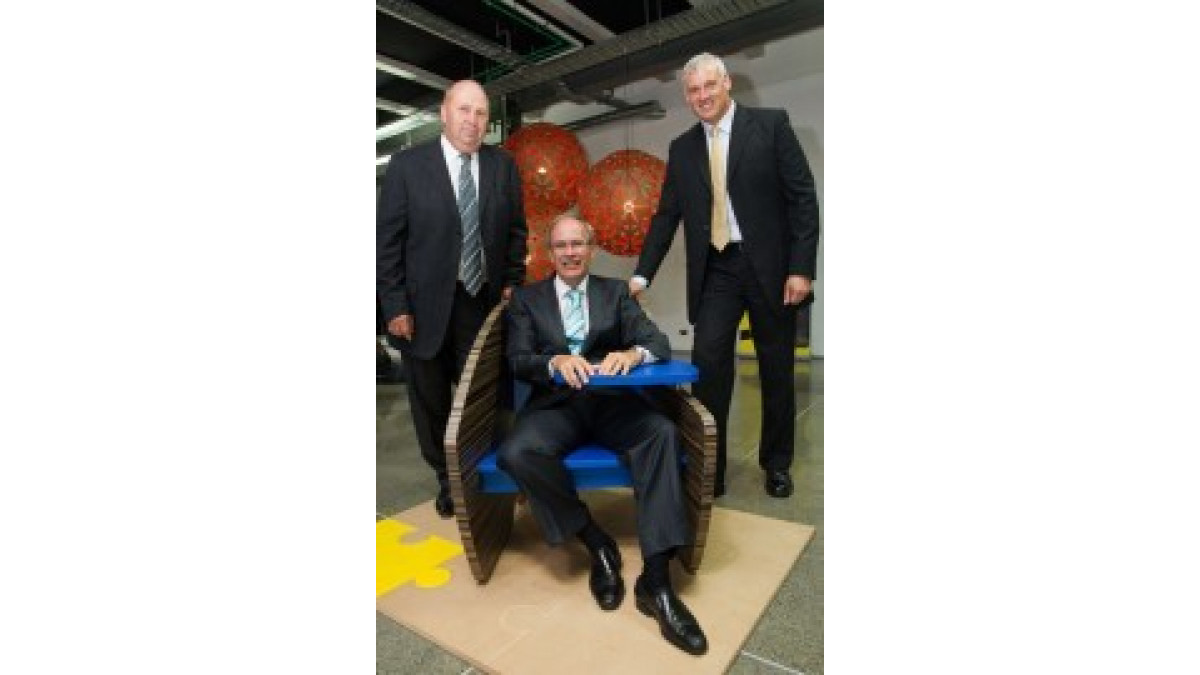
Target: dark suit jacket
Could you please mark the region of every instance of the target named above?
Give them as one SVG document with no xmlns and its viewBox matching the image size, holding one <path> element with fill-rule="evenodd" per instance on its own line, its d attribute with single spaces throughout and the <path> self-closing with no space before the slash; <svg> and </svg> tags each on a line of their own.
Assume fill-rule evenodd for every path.
<svg viewBox="0 0 1200 675">
<path fill-rule="evenodd" d="M 562 315 L 552 278 L 515 289 L 508 307 L 507 355 L 514 376 L 534 385 L 525 409 L 541 409 L 563 400 L 577 392 L 564 385 L 552 385 L 548 365 L 552 357 L 570 353 L 567 345 Z M 639 304 L 630 297 L 627 281 L 590 275 L 587 290 L 588 314 L 588 332 L 581 348 L 581 355 L 590 362 L 599 363 L 610 352 L 641 346 L 662 361 L 671 357 L 669 340 L 646 315 Z"/>
<path fill-rule="evenodd" d="M 377 215 L 377 292 L 382 304 L 385 322 L 405 313 L 414 315 L 415 333 L 410 352 L 417 358 L 431 359 L 443 342 L 458 276 L 462 242 L 462 225 L 449 171 L 442 150 L 440 138 L 405 150 L 392 157 L 382 184 Z M 527 232 L 518 168 L 506 151 L 485 145 L 479 150 L 479 194 L 480 218 L 489 305 L 498 303 L 502 287 L 518 285 L 524 280 Z"/>
<path fill-rule="evenodd" d="M 751 108 L 738 104 L 734 112 L 727 162 L 727 190 L 743 236 L 743 252 L 748 258 L 771 306 L 783 312 L 783 284 L 788 275 L 802 275 L 814 280 L 819 231 L 818 210 L 813 178 L 785 110 Z M 698 123 L 671 143 L 665 180 L 658 209 L 652 219 L 635 272 L 651 281 L 672 242 L 679 220 L 683 218 L 686 250 L 688 317 L 695 324 L 711 238 L 712 194 L 708 152 L 702 124 Z"/>
</svg>

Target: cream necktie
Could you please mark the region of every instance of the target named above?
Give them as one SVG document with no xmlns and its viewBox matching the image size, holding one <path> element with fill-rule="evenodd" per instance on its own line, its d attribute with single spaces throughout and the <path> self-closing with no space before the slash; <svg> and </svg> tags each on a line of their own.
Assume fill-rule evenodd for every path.
<svg viewBox="0 0 1200 675">
<path fill-rule="evenodd" d="M 712 136 L 710 142 L 710 171 L 712 179 L 712 195 L 711 239 L 713 247 L 722 252 L 730 240 L 730 235 L 726 208 L 726 177 L 718 126 L 714 124 L 712 128 Z"/>
</svg>

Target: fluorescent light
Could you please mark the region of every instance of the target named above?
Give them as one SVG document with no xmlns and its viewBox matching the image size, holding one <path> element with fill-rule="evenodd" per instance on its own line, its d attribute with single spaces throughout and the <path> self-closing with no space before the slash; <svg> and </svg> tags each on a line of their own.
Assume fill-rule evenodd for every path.
<svg viewBox="0 0 1200 675">
<path fill-rule="evenodd" d="M 376 133 L 376 141 L 378 142 L 383 140 L 416 128 L 437 120 L 438 116 L 424 112 L 419 112 L 408 117 L 377 128 Z"/>
</svg>

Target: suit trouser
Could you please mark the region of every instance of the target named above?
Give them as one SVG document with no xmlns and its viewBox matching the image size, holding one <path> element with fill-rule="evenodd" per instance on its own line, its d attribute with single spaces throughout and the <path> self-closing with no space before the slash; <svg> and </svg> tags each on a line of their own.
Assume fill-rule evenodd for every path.
<svg viewBox="0 0 1200 675">
<path fill-rule="evenodd" d="M 675 424 L 635 394 L 627 392 L 601 393 L 579 392 L 554 407 L 520 411 L 513 429 L 498 451 L 498 465 L 515 480 L 527 496 L 532 511 L 547 541 L 556 546 L 580 531 L 591 518 L 585 503 L 580 499 L 571 476 L 562 462 L 565 454 L 591 439 L 621 454 L 630 471 L 636 503 L 639 544 L 644 558 L 690 542 L 680 466 L 680 442 Z"/>
<path fill-rule="evenodd" d="M 418 442 L 423 458 L 435 470 L 440 487 L 448 487 L 444 439 L 452 402 L 453 386 L 457 383 L 477 334 L 492 306 L 485 298 L 488 297 L 486 286 L 473 298 L 457 283 L 448 325 L 439 350 L 431 359 L 414 358 L 409 350 L 402 349 L 404 364 L 408 367 L 407 386 L 411 412 Z M 414 330 L 421 331 L 421 324 L 417 316 Z M 400 340 L 403 349 L 408 347 L 408 341 Z"/>
<path fill-rule="evenodd" d="M 698 313 L 696 318 L 692 360 L 699 372 L 699 379 L 692 387 L 693 394 L 713 415 L 718 428 L 717 485 L 724 486 L 727 454 L 728 419 L 736 368 L 735 350 L 740 321 L 744 312 L 748 312 L 760 379 L 762 413 L 758 459 L 763 470 L 786 470 L 792 464 L 796 413 L 794 375 L 797 305 L 776 310 L 785 289 L 763 289 L 740 245 L 731 243 L 723 252 L 709 249 Z M 767 292 L 780 296 L 768 301 Z"/>
</svg>

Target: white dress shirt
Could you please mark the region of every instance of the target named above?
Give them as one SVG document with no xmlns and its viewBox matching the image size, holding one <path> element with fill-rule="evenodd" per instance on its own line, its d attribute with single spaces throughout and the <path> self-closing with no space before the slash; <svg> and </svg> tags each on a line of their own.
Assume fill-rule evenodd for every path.
<svg viewBox="0 0 1200 675">
<path fill-rule="evenodd" d="M 440 138 L 441 145 L 448 169 L 456 202 L 459 194 L 460 175 L 463 163 L 460 153 L 443 134 Z M 470 154 L 470 170 L 472 177 L 472 181 L 476 191 L 476 198 L 478 202 L 480 181 L 479 168 L 479 152 Z M 480 259 L 481 271 L 486 281 L 487 270 L 486 254 Z M 459 274 L 459 280 L 463 281 L 461 268 Z M 480 209 L 480 219 L 483 213 Z"/>
<path fill-rule="evenodd" d="M 564 333 L 566 328 L 565 319 L 570 307 L 570 302 L 566 295 L 572 288 L 556 275 L 554 276 L 553 283 L 560 308 L 560 314 L 564 322 Z M 581 300 L 584 322 L 583 332 L 586 337 L 590 327 L 589 301 L 587 291 L 589 277 L 585 277 L 577 287 L 583 294 Z M 642 364 L 650 364 L 657 360 L 653 354 L 639 344 L 633 347 L 642 355 Z M 554 373 L 554 368 L 548 362 L 548 371 L 552 378 Z"/>
<path fill-rule="evenodd" d="M 716 124 L 719 139 L 722 145 L 722 155 L 726 176 L 728 176 L 729 148 L 733 119 L 736 103 L 731 101 L 730 107 L 722 118 Z M 740 243 L 742 239 L 742 234 L 728 194 L 728 189 L 726 189 L 726 206 L 727 220 L 730 230 L 730 243 Z M 705 134 L 706 148 L 711 156 L 713 125 L 702 121 L 701 123 Z"/>
<path fill-rule="evenodd" d="M 452 184 L 454 197 L 457 199 L 459 188 L 459 180 L 462 164 L 461 154 L 443 135 L 439 138 Z M 479 152 L 471 153 L 470 169 L 478 198 L 478 191 L 480 183 L 479 176 Z"/>
<path fill-rule="evenodd" d="M 731 100 L 729 109 L 716 124 L 718 131 L 718 137 L 722 145 L 722 156 L 727 178 L 729 167 L 729 147 L 732 129 L 732 122 L 737 103 Z M 729 197 L 728 186 L 726 182 L 726 210 L 730 233 L 729 243 L 741 243 L 743 237 Z M 711 156 L 712 131 L 714 125 L 701 121 L 702 129 L 704 133 L 708 156 Z M 648 280 L 639 275 L 635 275 L 630 278 L 639 283 L 643 289 L 649 286 Z"/>
</svg>

